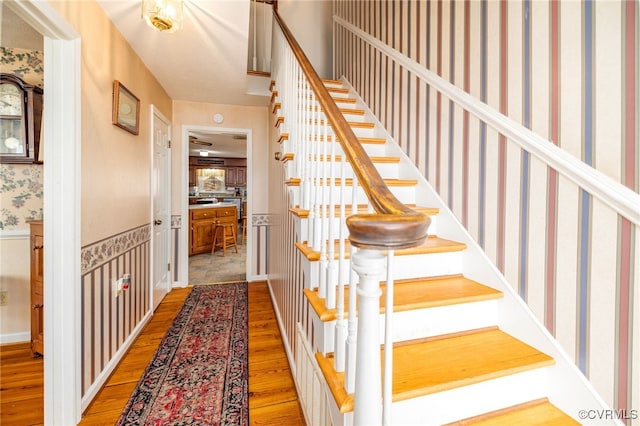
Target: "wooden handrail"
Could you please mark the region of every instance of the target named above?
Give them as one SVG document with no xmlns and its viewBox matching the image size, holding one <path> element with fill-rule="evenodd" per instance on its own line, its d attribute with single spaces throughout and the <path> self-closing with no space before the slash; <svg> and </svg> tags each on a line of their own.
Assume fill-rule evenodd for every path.
<svg viewBox="0 0 640 426">
<path fill-rule="evenodd" d="M 346 222 L 349 230 L 351 244 L 360 248 L 384 250 L 405 248 L 417 246 L 426 239 L 431 218 L 405 206 L 390 192 L 387 186 L 361 145 L 310 62 L 275 8 L 274 16 L 320 104 L 359 182 L 371 203 L 376 213 L 368 214 L 356 214 L 348 217 Z"/>
</svg>

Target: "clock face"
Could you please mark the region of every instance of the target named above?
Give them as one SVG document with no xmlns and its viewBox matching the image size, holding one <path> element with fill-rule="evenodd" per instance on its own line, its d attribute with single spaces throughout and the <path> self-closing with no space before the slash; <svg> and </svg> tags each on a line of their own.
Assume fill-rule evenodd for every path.
<svg viewBox="0 0 640 426">
<path fill-rule="evenodd" d="M 20 91 L 16 85 L 4 83 L 6 84 L 0 84 L 0 115 L 18 116 L 22 116 L 22 96 Z"/>
</svg>

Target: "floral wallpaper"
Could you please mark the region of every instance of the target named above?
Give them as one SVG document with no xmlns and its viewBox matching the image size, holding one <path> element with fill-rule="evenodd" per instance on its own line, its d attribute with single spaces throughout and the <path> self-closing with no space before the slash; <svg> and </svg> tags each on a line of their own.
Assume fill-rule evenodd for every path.
<svg viewBox="0 0 640 426">
<path fill-rule="evenodd" d="M 18 76 L 26 82 L 43 88 L 44 71 L 43 64 L 43 53 L 39 51 L 14 48 L 0 47 L 0 72 L 13 74 Z"/>
<path fill-rule="evenodd" d="M 42 219 L 43 203 L 43 165 L 23 164 L 0 164 L 0 230 L 17 230 L 28 229 L 27 220 Z M 0 47 L 0 72 L 14 74 L 20 77 L 28 83 L 43 87 L 43 53 L 38 51 L 13 48 Z"/>
<path fill-rule="evenodd" d="M 26 220 L 38 219 L 42 219 L 43 192 L 42 165 L 35 165 L 3 164 L 0 167 L 0 230 L 15 229 L 26 228 Z"/>
</svg>

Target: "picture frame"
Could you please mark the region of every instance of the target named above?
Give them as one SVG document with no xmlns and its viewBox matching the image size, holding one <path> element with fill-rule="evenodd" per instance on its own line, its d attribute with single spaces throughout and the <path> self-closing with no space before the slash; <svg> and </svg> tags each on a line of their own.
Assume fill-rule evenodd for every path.
<svg viewBox="0 0 640 426">
<path fill-rule="evenodd" d="M 112 123 L 117 126 L 135 135 L 139 135 L 139 122 L 140 102 L 138 98 L 129 90 L 117 80 L 114 80 L 113 87 L 113 100 Z"/>
</svg>

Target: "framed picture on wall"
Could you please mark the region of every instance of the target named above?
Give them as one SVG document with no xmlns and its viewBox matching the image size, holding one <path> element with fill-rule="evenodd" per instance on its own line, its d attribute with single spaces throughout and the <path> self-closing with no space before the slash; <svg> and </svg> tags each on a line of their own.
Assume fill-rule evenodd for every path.
<svg viewBox="0 0 640 426">
<path fill-rule="evenodd" d="M 140 101 L 136 96 L 117 80 L 115 80 L 113 86 L 113 105 L 112 120 L 113 124 L 137 136 L 139 132 L 139 117 Z"/>
</svg>

